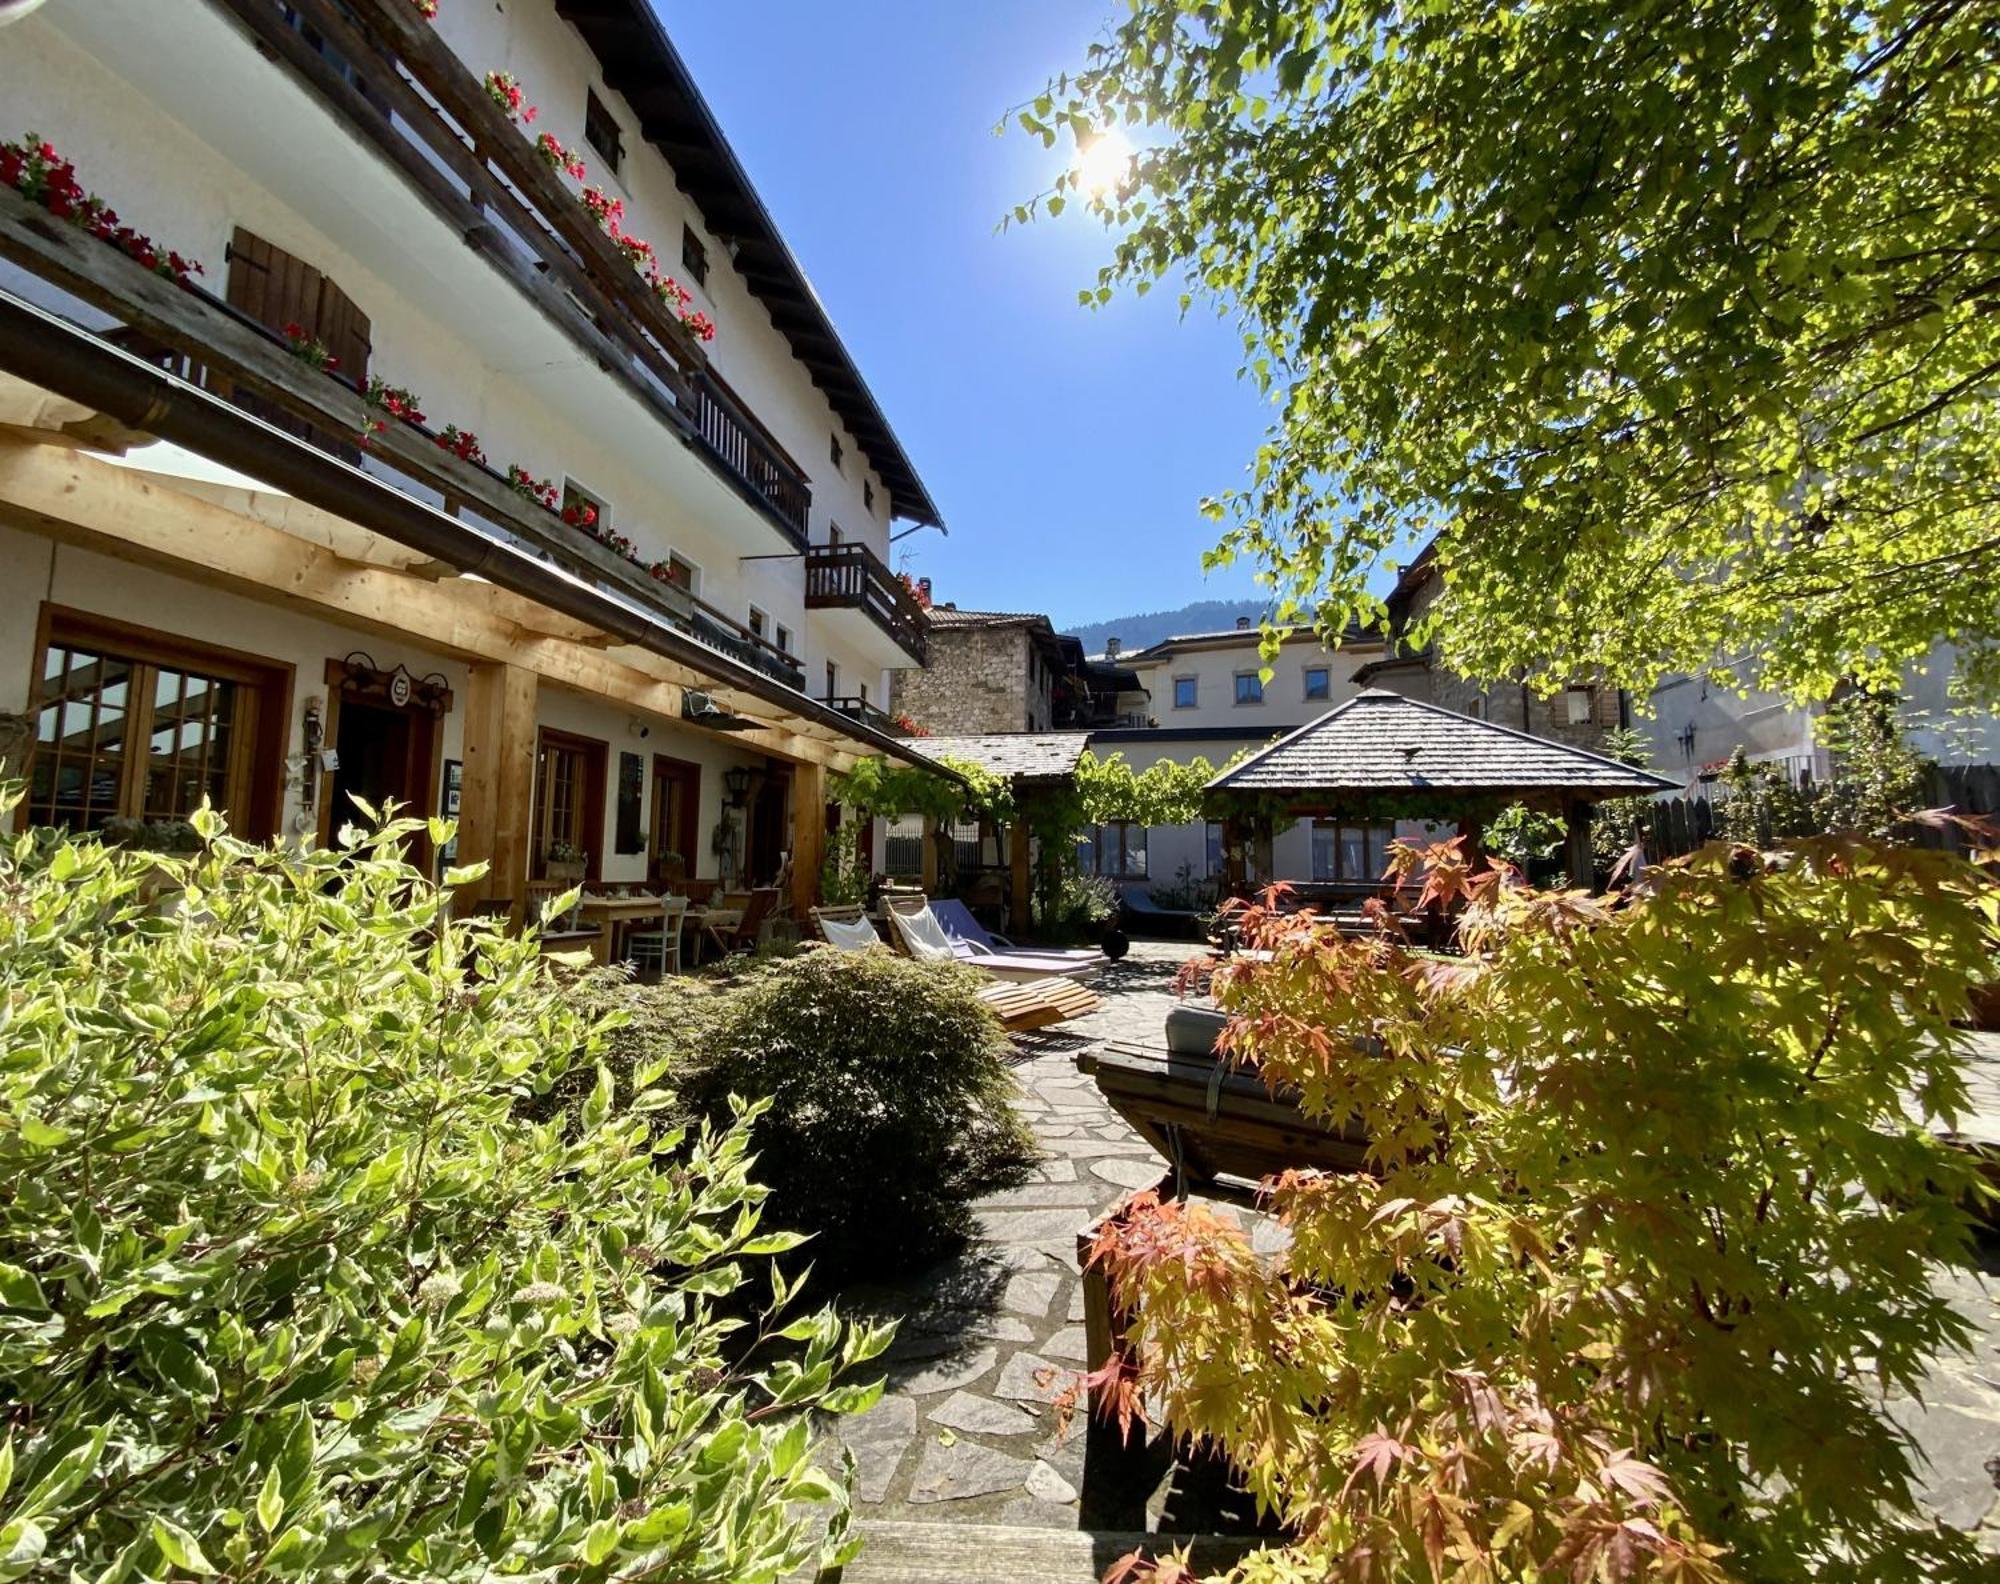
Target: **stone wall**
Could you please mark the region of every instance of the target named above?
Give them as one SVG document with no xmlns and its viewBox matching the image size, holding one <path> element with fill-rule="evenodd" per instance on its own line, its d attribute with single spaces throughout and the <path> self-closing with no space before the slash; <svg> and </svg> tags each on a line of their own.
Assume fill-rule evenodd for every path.
<svg viewBox="0 0 2000 1584">
<path fill-rule="evenodd" d="M 928 664 L 922 669 L 896 671 L 892 679 L 892 711 L 906 714 L 934 734 L 958 734 L 1024 731 L 1047 728 L 1048 690 L 1045 682 L 1030 701 L 1027 630 L 1022 626 L 1000 627 L 933 628 L 929 637 Z"/>
</svg>

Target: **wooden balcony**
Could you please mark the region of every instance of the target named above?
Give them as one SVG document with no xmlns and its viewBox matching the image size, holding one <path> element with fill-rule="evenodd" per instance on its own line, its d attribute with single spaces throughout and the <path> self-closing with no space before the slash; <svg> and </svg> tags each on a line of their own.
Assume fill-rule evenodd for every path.
<svg viewBox="0 0 2000 1584">
<path fill-rule="evenodd" d="M 887 735 L 900 736 L 905 735 L 894 718 L 877 706 L 857 696 L 834 696 L 821 700 L 824 704 L 851 719 Z"/>
<path fill-rule="evenodd" d="M 800 545 L 806 542 L 812 493 L 807 477 L 711 369 L 693 375 L 687 400 L 700 445 L 749 499 Z"/>
<path fill-rule="evenodd" d="M 855 541 L 809 547 L 805 553 L 806 579 L 805 607 L 809 610 L 850 609 L 861 611 L 919 665 L 927 663 L 928 615 L 907 587 L 869 547 Z"/>
<path fill-rule="evenodd" d="M 627 388 L 794 545 L 804 545 L 810 506 L 810 483 L 740 399 L 709 369 L 704 351 L 655 295 L 569 189 L 408 0 L 218 0 L 210 0 L 235 17 L 269 55 L 294 73 L 396 169 L 466 241 L 574 338 L 586 354 Z"/>
</svg>

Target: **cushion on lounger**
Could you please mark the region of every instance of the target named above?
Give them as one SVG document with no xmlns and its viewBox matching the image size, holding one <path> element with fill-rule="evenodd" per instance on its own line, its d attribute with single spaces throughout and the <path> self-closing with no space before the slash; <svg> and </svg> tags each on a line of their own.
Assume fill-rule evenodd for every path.
<svg viewBox="0 0 2000 1584">
<path fill-rule="evenodd" d="M 847 922 L 821 918 L 820 927 L 829 943 L 842 951 L 862 951 L 883 944 L 871 923 L 864 919 Z"/>
</svg>

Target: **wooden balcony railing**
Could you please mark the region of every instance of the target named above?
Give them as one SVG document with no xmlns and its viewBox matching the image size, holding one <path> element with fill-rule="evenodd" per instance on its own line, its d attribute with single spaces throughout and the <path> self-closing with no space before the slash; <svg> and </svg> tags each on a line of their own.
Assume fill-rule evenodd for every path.
<svg viewBox="0 0 2000 1584">
<path fill-rule="evenodd" d="M 804 544 L 811 486 L 744 405 L 709 372 L 705 354 L 504 112 L 409 0 L 212 0 L 234 16 L 409 181 L 470 244 L 659 417 L 688 440 L 794 544 Z"/>
<path fill-rule="evenodd" d="M 888 735 L 904 735 L 893 717 L 877 706 L 857 696 L 833 696 L 820 700 L 824 704 L 855 721 Z"/>
<path fill-rule="evenodd" d="M 806 609 L 852 608 L 864 611 L 920 665 L 927 661 L 928 615 L 906 586 L 867 546 L 855 541 L 808 547 L 806 554 Z"/>
<path fill-rule="evenodd" d="M 812 495 L 808 480 L 710 370 L 693 375 L 687 400 L 698 439 L 711 458 L 720 463 L 752 499 L 802 546 L 806 540 Z"/>
</svg>

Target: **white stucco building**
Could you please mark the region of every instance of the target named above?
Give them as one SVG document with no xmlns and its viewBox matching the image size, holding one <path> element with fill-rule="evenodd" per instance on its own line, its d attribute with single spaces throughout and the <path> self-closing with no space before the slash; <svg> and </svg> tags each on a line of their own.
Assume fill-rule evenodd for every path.
<svg viewBox="0 0 2000 1584">
<path fill-rule="evenodd" d="M 207 792 L 251 835 L 324 833 L 348 791 L 462 815 L 461 856 L 491 857 L 504 896 L 572 847 L 604 881 L 655 879 L 665 857 L 694 874 L 763 882 L 796 849 L 816 873 L 825 773 L 869 752 L 913 753 L 880 730 L 889 672 L 923 661 L 923 612 L 886 566 L 891 523 L 939 524 L 935 505 L 646 0 L 445 0 L 431 20 L 410 0 L 60 0 L 0 33 L 1 138 L 32 128 L 136 232 L 202 266 L 187 290 L 52 211 L 34 167 L 0 201 L 0 712 L 26 720 L 31 817 L 79 826 L 183 816 Z"/>
</svg>

